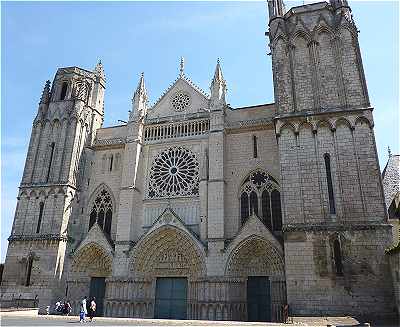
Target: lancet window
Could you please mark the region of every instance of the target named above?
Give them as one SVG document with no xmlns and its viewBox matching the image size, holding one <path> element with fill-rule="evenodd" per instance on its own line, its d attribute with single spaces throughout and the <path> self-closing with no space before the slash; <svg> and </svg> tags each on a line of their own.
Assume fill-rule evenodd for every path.
<svg viewBox="0 0 400 327">
<path fill-rule="evenodd" d="M 282 217 L 279 184 L 273 177 L 266 172 L 261 170 L 257 170 L 252 173 L 246 178 L 241 187 L 240 198 L 240 205 L 241 221 L 243 225 L 248 218 L 248 217 L 254 214 L 258 216 L 271 231 L 282 231 Z"/>
<path fill-rule="evenodd" d="M 99 226 L 103 229 L 106 235 L 110 236 L 111 230 L 113 211 L 113 205 L 111 196 L 106 189 L 102 189 L 98 194 L 94 200 L 90 214 L 89 229 L 97 222 Z"/>
</svg>

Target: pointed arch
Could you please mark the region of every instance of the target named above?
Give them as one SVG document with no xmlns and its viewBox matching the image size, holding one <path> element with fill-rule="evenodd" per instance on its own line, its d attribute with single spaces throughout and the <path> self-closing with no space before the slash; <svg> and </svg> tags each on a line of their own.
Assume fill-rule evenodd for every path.
<svg viewBox="0 0 400 327">
<path fill-rule="evenodd" d="M 261 219 L 268 229 L 277 231 L 282 229 L 282 217 L 280 199 L 280 189 L 278 181 L 270 173 L 263 169 L 257 168 L 246 175 L 242 180 L 239 190 L 238 195 L 240 211 L 240 219 L 241 225 L 244 225 L 247 220 L 250 216 L 255 215 Z M 280 229 L 272 228 L 275 224 Z M 276 200 L 279 196 L 279 205 Z"/>
<path fill-rule="evenodd" d="M 317 129 L 318 131 L 318 129 L 323 127 L 327 127 L 331 130 L 335 129 L 334 128 L 334 127 L 331 121 L 329 120 L 319 120 L 316 125 Z"/>
<path fill-rule="evenodd" d="M 162 271 L 162 275 L 174 275 L 192 277 L 196 277 L 203 276 L 206 272 L 204 247 L 194 237 L 186 231 L 176 226 L 167 224 L 157 228 L 142 238 L 137 244 L 133 250 L 131 258 L 131 271 L 137 276 L 149 278 Z"/>
<path fill-rule="evenodd" d="M 88 211 L 89 221 L 88 230 L 97 222 L 101 228 L 102 228 L 106 235 L 111 236 L 112 220 L 115 215 L 116 210 L 115 209 L 116 204 L 115 199 L 111 190 L 106 184 L 102 183 L 95 190 L 92 194 L 89 201 Z"/>
<path fill-rule="evenodd" d="M 334 122 L 334 126 L 336 130 L 338 127 L 339 126 L 343 125 L 349 127 L 347 128 L 352 129 L 352 125 L 350 121 L 346 118 L 342 117 L 338 119 Z"/>
<path fill-rule="evenodd" d="M 358 116 L 355 121 L 354 125 L 357 126 L 357 124 L 362 123 L 360 124 L 365 123 L 370 127 L 368 128 L 373 128 L 373 124 L 367 117 L 363 116 Z"/>
<path fill-rule="evenodd" d="M 71 272 L 76 273 L 85 273 L 90 276 L 94 276 L 107 277 L 111 275 L 112 269 L 112 256 L 105 248 L 98 244 L 94 242 L 89 242 L 89 243 L 78 249 L 74 254 L 71 266 Z"/>
<path fill-rule="evenodd" d="M 295 125 L 294 125 L 291 123 L 287 123 L 283 124 L 280 128 L 279 127 L 278 134 L 282 134 L 282 132 L 287 130 L 293 132 L 291 133 L 295 134 L 297 129 L 296 129 Z"/>
<path fill-rule="evenodd" d="M 232 248 L 227 258 L 225 268 L 225 275 L 239 277 L 243 277 L 260 275 L 273 276 L 279 279 L 284 279 L 284 259 L 282 251 L 267 239 L 258 235 L 252 234 L 241 241 Z"/>
</svg>

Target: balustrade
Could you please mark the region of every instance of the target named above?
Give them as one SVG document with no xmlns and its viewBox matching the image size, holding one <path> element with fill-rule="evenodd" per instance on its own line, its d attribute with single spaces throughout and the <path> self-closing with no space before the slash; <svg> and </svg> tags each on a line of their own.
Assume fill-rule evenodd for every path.
<svg viewBox="0 0 400 327">
<path fill-rule="evenodd" d="M 199 120 L 195 121 L 187 122 L 171 123 L 153 126 L 148 126 L 145 128 L 144 137 L 145 141 L 154 141 L 173 138 L 181 137 L 196 136 L 200 135 L 207 134 L 209 130 L 209 120 Z"/>
</svg>

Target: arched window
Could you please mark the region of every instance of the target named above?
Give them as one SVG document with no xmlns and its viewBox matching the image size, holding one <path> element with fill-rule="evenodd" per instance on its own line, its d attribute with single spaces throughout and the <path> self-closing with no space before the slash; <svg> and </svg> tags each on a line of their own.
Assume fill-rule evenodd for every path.
<svg viewBox="0 0 400 327">
<path fill-rule="evenodd" d="M 241 196 L 241 219 L 243 225 L 244 223 L 249 216 L 248 194 L 244 192 Z"/>
<path fill-rule="evenodd" d="M 343 268 L 342 259 L 341 248 L 340 243 L 338 239 L 335 239 L 333 243 L 334 261 L 335 265 L 336 275 L 341 276 L 343 275 Z"/>
<path fill-rule="evenodd" d="M 106 189 L 102 189 L 96 197 L 93 203 L 92 209 L 90 213 L 89 220 L 89 231 L 96 221 L 99 226 L 103 229 L 106 234 L 110 236 L 112 223 L 113 207 L 111 196 Z"/>
<path fill-rule="evenodd" d="M 334 214 L 336 213 L 335 208 L 335 204 L 333 187 L 331 170 L 330 155 L 327 153 L 325 153 L 324 156 L 325 167 L 326 171 L 326 175 L 328 191 L 329 205 L 330 214 Z"/>
<path fill-rule="evenodd" d="M 47 183 L 49 180 L 51 169 L 52 163 L 54 154 L 55 142 L 52 142 L 50 145 L 50 156 L 48 168 L 47 172 L 46 181 Z"/>
<path fill-rule="evenodd" d="M 262 217 L 264 222 L 268 228 L 268 229 L 272 230 L 271 214 L 270 201 L 270 193 L 266 190 L 264 190 L 262 194 Z"/>
<path fill-rule="evenodd" d="M 278 231 L 282 230 L 282 218 L 281 209 L 280 196 L 280 192 L 274 189 L 271 193 L 271 203 L 272 211 L 273 229 L 274 231 Z"/>
<path fill-rule="evenodd" d="M 44 204 L 45 203 L 41 202 L 39 204 L 39 214 L 37 226 L 36 231 L 36 233 L 39 233 L 40 231 L 43 214 L 44 208 Z"/>
<path fill-rule="evenodd" d="M 63 82 L 60 94 L 60 100 L 64 100 L 66 96 L 68 87 L 68 83 L 67 82 Z"/>
<path fill-rule="evenodd" d="M 279 186 L 276 180 L 270 175 L 264 171 L 260 170 L 256 170 L 247 177 L 243 183 L 241 188 L 240 207 L 242 225 L 250 215 L 254 214 L 261 218 L 266 226 L 268 228 L 272 231 L 282 231 L 282 219 Z"/>
</svg>

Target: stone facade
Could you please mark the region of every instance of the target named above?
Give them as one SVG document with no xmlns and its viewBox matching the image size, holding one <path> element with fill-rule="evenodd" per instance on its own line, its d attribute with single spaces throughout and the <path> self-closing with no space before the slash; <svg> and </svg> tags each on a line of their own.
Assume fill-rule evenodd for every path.
<svg viewBox="0 0 400 327">
<path fill-rule="evenodd" d="M 105 293 L 101 305 L 106 316 L 129 317 L 153 317 L 161 306 L 158 301 L 158 285 L 160 278 L 187 278 L 187 291 L 185 297 L 186 317 L 191 319 L 242 320 L 264 319 L 278 321 L 283 319 L 282 307 L 288 302 L 292 314 L 310 315 L 319 314 L 390 315 L 394 313 L 392 284 L 388 257 L 383 254 L 391 242 L 373 129 L 372 109 L 369 102 L 355 24 L 346 1 L 335 0 L 297 7 L 285 12 L 282 0 L 271 0 L 269 30 L 274 85 L 275 103 L 232 109 L 226 102 L 226 84 L 219 61 L 215 70 L 208 96 L 185 75 L 183 59 L 179 76 L 152 107 L 149 107 L 143 74 L 133 95 L 129 120 L 125 125 L 103 128 L 105 76 L 100 62 L 93 72 L 75 67 L 59 69 L 50 89 L 50 81 L 46 84 L 34 123 L 1 285 L 3 299 L 21 295 L 25 298 L 39 297 L 41 309 L 62 297 L 71 299 L 75 311 L 81 297 L 92 293 L 93 280 L 105 280 Z M 268 316 L 254 317 L 251 282 L 260 277 L 267 281 L 268 294 L 261 311 L 268 311 Z"/>
</svg>

